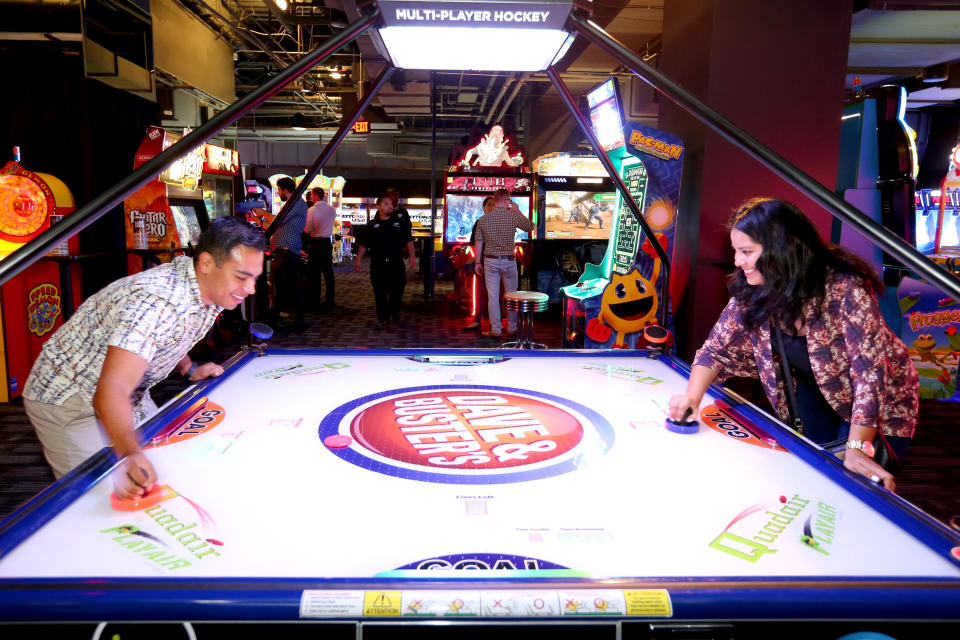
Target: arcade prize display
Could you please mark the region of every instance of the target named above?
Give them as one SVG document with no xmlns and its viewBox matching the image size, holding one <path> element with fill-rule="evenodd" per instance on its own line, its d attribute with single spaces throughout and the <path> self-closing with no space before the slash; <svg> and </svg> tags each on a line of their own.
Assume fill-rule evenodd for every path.
<svg viewBox="0 0 960 640">
<path fill-rule="evenodd" d="M 902 319 L 900 336 L 907 346 L 920 378 L 920 398 L 960 401 L 960 390 L 958 386 L 960 351 L 960 303 L 924 281 L 908 276 L 903 278 L 897 291 Z M 960 257 L 960 145 L 951 152 L 949 167 L 938 192 L 920 192 L 920 205 L 929 202 L 926 212 L 917 214 L 918 223 L 937 220 L 934 249 L 928 256 L 957 274 Z M 916 241 L 919 250 L 922 237 L 918 234 Z"/>
<path fill-rule="evenodd" d="M 563 345 L 589 348 L 636 348 L 643 346 L 642 333 L 646 326 L 657 324 L 657 313 L 664 295 L 660 261 L 631 210 L 617 190 L 615 198 L 615 214 L 606 251 L 600 264 L 587 263 L 578 282 L 562 288 L 563 306 Z M 646 125 L 625 121 L 619 87 L 615 78 L 610 78 L 587 93 L 591 124 L 604 150 L 626 185 L 631 196 L 667 254 L 671 256 L 674 246 L 684 147 L 679 138 Z M 666 329 L 670 330 L 672 321 L 668 307 Z"/>
<path fill-rule="evenodd" d="M 200 145 L 174 162 L 155 179 L 124 200 L 126 243 L 128 251 L 128 273 L 134 273 L 160 262 L 168 262 L 176 255 L 180 255 L 191 246 L 195 246 L 202 230 L 209 224 L 208 212 L 204 202 L 201 182 L 207 157 L 204 145 Z M 159 127 L 150 126 L 135 155 L 134 170 L 179 140 L 182 136 Z"/>
<path fill-rule="evenodd" d="M 79 252 L 79 239 L 74 235 L 0 287 L 0 402 L 7 402 L 19 396 L 30 369 L 46 340 L 72 313 L 81 300 L 80 271 L 69 263 Z M 0 261 L 43 232 L 76 209 L 71 191 L 62 181 L 52 175 L 30 171 L 19 164 L 19 148 L 14 149 L 14 159 L 0 169 Z"/>
</svg>

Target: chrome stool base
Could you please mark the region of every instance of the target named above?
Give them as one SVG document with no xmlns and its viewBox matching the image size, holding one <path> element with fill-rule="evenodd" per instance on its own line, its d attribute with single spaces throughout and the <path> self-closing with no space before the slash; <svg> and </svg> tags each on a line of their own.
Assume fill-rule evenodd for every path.
<svg viewBox="0 0 960 640">
<path fill-rule="evenodd" d="M 508 311 L 516 311 L 518 315 L 517 339 L 500 344 L 500 348 L 529 349 L 547 349 L 545 344 L 534 342 L 534 312 L 547 310 L 549 298 L 545 293 L 526 291 L 514 291 L 504 295 L 505 305 Z"/>
</svg>

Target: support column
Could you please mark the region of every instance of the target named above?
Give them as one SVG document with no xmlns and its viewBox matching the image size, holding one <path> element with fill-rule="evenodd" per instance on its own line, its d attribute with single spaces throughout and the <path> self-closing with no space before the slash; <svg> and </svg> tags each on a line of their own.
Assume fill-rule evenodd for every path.
<svg viewBox="0 0 960 640">
<path fill-rule="evenodd" d="M 666 0 L 664 8 L 663 54 L 660 69 L 735 124 L 833 191 L 836 179 L 844 85 L 853 0 Z M 798 204 L 828 238 L 832 215 L 752 158 L 698 122 L 670 101 L 660 100 L 660 128 L 679 136 L 685 143 L 685 162 L 674 261 L 674 301 L 678 354 L 688 360 L 704 340 L 727 299 L 725 276 L 733 269 L 729 240 L 723 229 L 732 209 L 745 199 L 760 195 L 786 198 Z"/>
</svg>

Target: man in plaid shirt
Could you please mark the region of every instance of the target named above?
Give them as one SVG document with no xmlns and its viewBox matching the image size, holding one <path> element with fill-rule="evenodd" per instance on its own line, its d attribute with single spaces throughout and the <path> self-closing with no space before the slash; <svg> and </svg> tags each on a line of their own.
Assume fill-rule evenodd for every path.
<svg viewBox="0 0 960 640">
<path fill-rule="evenodd" d="M 475 255 L 477 256 L 476 273 L 484 277 L 488 298 L 488 307 L 491 330 L 483 334 L 487 336 L 500 337 L 502 330 L 501 318 L 500 287 L 502 279 L 505 293 L 516 291 L 518 286 L 518 272 L 514 254 L 515 230 L 519 229 L 529 232 L 535 227 L 530 220 L 522 215 L 517 205 L 509 197 L 509 192 L 505 189 L 499 189 L 494 193 L 495 205 L 492 211 L 482 216 L 478 222 L 475 246 Z M 517 327 L 517 313 L 511 310 L 508 314 L 508 334 L 515 334 Z"/>
</svg>

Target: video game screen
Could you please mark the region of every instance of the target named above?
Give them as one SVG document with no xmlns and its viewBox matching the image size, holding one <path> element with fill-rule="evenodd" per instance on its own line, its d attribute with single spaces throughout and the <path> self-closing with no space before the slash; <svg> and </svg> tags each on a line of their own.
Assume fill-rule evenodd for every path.
<svg viewBox="0 0 960 640">
<path fill-rule="evenodd" d="M 588 94 L 589 113 L 592 127 L 605 152 L 624 146 L 623 126 L 624 122 L 622 109 L 619 100 L 619 93 L 615 80 L 611 78 L 592 90 Z"/>
<path fill-rule="evenodd" d="M 925 206 L 920 194 L 915 195 L 915 242 L 917 250 L 925 254 L 933 253 L 935 250 L 937 226 L 939 219 L 939 212 Z"/>
<path fill-rule="evenodd" d="M 482 204 L 484 200 L 490 194 L 474 195 L 466 195 L 446 194 L 447 222 L 444 238 L 446 243 L 469 242 L 474 223 L 483 215 Z M 512 197 L 511 199 L 517 204 L 521 213 L 526 217 L 530 218 L 529 197 Z M 518 229 L 515 236 L 515 241 L 525 240 L 529 238 L 529 233 Z"/>
<path fill-rule="evenodd" d="M 606 193 L 575 191 L 547 191 L 545 199 L 545 239 L 596 239 L 605 240 L 609 238 L 612 225 L 616 194 L 612 192 Z"/>
<path fill-rule="evenodd" d="M 180 246 L 185 247 L 189 245 L 196 245 L 201 233 L 201 230 L 196 208 L 190 205 L 178 204 L 171 203 L 170 207 L 180 239 Z"/>
</svg>

